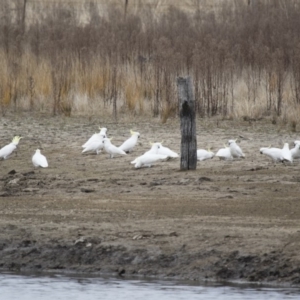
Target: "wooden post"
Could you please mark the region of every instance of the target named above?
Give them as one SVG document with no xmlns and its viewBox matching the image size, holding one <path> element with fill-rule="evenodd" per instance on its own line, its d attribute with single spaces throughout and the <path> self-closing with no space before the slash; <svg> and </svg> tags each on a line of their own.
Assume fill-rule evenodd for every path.
<svg viewBox="0 0 300 300">
<path fill-rule="evenodd" d="M 195 111 L 195 103 L 192 86 L 192 82 L 190 77 L 182 78 L 180 76 L 177 80 L 178 96 L 179 97 L 181 128 L 181 149 L 180 170 L 195 170 L 197 165 L 197 145 L 196 134 Z"/>
</svg>

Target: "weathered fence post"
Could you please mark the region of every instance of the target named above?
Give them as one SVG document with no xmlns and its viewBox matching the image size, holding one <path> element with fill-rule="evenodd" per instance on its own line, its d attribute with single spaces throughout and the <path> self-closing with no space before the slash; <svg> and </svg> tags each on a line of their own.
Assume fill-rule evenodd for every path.
<svg viewBox="0 0 300 300">
<path fill-rule="evenodd" d="M 178 97 L 179 97 L 181 128 L 181 149 L 180 170 L 195 170 L 197 165 L 197 146 L 196 133 L 195 110 L 195 102 L 193 92 L 192 82 L 190 77 L 185 78 L 179 77 L 177 79 Z"/>
</svg>

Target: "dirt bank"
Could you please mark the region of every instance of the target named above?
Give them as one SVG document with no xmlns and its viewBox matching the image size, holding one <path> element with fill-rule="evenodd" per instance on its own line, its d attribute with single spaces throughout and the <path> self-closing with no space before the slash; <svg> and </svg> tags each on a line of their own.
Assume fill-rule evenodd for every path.
<svg viewBox="0 0 300 300">
<path fill-rule="evenodd" d="M 171 160 L 157 164 L 151 168 L 135 169 L 128 163 L 149 148 L 149 141 L 163 141 L 165 145 L 178 152 L 180 148 L 180 136 L 178 120 L 162 125 L 157 121 L 133 123 L 120 121 L 118 125 L 108 120 L 92 118 L 53 118 L 45 116 L 24 115 L 8 116 L 0 120 L 0 146 L 6 144 L 15 135 L 23 135 L 17 154 L 0 163 L 0 269 L 33 271 L 62 270 L 88 272 L 111 272 L 125 275 L 130 274 L 165 276 L 196 280 L 210 279 L 260 281 L 294 284 L 300 284 L 300 183 L 299 161 L 291 165 L 273 164 L 257 150 L 262 146 L 282 146 L 283 142 L 291 142 L 300 136 L 274 126 L 268 121 L 246 122 L 197 120 L 198 148 L 220 148 L 228 139 L 243 136 L 240 145 L 246 155 L 246 160 L 226 162 L 215 159 L 199 163 L 196 171 L 179 172 L 179 160 Z M 117 146 L 128 137 L 131 128 L 141 133 L 140 143 L 132 154 L 109 160 L 106 153 L 81 155 L 81 146 L 100 126 L 108 127 L 108 135 L 114 137 L 113 141 Z M 36 148 L 41 148 L 49 162 L 49 169 L 34 169 L 30 158 Z"/>
</svg>

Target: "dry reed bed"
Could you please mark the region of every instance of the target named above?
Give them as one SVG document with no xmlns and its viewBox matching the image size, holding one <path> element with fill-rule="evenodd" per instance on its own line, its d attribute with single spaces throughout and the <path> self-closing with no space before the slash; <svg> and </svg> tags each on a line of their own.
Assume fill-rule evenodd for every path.
<svg viewBox="0 0 300 300">
<path fill-rule="evenodd" d="M 112 115 L 116 120 L 121 114 L 153 116 L 159 116 L 163 122 L 178 113 L 176 82 L 176 77 L 189 75 L 193 77 L 197 114 L 202 117 L 219 116 L 233 118 L 255 119 L 268 116 L 290 124 L 295 131 L 298 123 L 300 96 L 300 9 L 298 1 L 262 1 L 248 2 L 224 1 L 211 3 L 195 1 L 173 2 L 174 6 L 170 6 L 168 1 L 150 1 L 143 4 L 129 1 L 127 6 L 118 5 L 114 2 L 71 2 L 17 1 L 3 1 L 0 12 L 3 17 L 0 22 L 0 56 L 1 66 L 0 109 L 3 115 L 12 110 L 33 110 L 58 114 Z"/>
</svg>

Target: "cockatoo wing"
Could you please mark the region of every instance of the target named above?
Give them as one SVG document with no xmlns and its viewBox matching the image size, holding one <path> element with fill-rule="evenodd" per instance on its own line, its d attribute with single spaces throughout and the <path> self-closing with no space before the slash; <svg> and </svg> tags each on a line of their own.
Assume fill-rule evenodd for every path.
<svg viewBox="0 0 300 300">
<path fill-rule="evenodd" d="M 87 147 L 91 144 L 95 144 L 94 143 L 99 141 L 100 140 L 102 141 L 105 137 L 106 139 L 106 137 L 105 133 L 95 133 L 94 135 L 90 137 L 90 138 L 86 143 L 82 145 L 82 148 L 86 148 Z"/>
<path fill-rule="evenodd" d="M 229 160 L 233 159 L 232 155 L 231 154 L 230 148 L 221 148 L 221 150 L 220 148 L 216 154 L 216 156 L 220 158 L 221 159 Z"/>
<path fill-rule="evenodd" d="M 125 141 L 120 147 L 119 145 L 119 149 L 120 149 L 126 152 L 132 150 L 135 146 L 137 142 L 138 138 L 138 137 L 134 135 L 132 136 Z"/>
<path fill-rule="evenodd" d="M 284 160 L 288 161 L 293 162 L 293 160 L 291 152 L 289 149 L 289 144 L 287 143 L 285 143 L 283 149 L 282 148 L 282 153 Z"/>
<path fill-rule="evenodd" d="M 16 148 L 16 145 L 12 143 L 9 144 L 0 149 L 0 158 L 6 159 Z"/>
<path fill-rule="evenodd" d="M 214 153 L 210 151 L 208 151 L 204 149 L 198 149 L 197 152 L 197 160 L 201 161 L 205 161 L 204 160 L 212 158 L 214 155 Z"/>
<path fill-rule="evenodd" d="M 110 150 L 112 154 L 115 154 L 126 155 L 126 152 L 124 150 L 120 149 L 114 145 L 112 143 L 110 146 Z"/>
<path fill-rule="evenodd" d="M 173 151 L 166 147 L 162 146 L 157 150 L 157 154 L 167 155 L 168 157 L 175 158 L 179 157 L 179 155 Z"/>
<path fill-rule="evenodd" d="M 102 139 L 98 137 L 99 138 L 96 138 L 92 141 L 88 143 L 82 152 L 83 153 L 90 151 L 95 151 L 103 149 L 104 145 L 103 143 L 103 139 Z"/>
<path fill-rule="evenodd" d="M 107 153 L 111 155 L 115 155 L 118 154 L 122 155 L 126 155 L 126 152 L 112 144 L 108 141 L 107 140 L 104 144 L 104 148 Z"/>
<path fill-rule="evenodd" d="M 143 155 L 137 158 L 136 157 L 135 168 L 139 168 L 143 166 L 144 165 L 149 165 L 149 166 L 158 161 L 158 160 L 162 160 L 168 158 L 168 156 L 167 155 L 157 154 L 149 153 L 147 153 Z"/>
<path fill-rule="evenodd" d="M 232 142 L 229 147 L 230 147 L 231 155 L 233 157 L 237 157 L 237 158 L 241 157 L 245 157 L 245 156 L 240 147 L 234 142 Z"/>
<path fill-rule="evenodd" d="M 284 160 L 283 156 L 282 149 L 276 148 L 267 148 L 265 147 L 260 149 L 261 154 L 267 155 L 275 161 L 282 161 Z"/>
<path fill-rule="evenodd" d="M 40 153 L 35 153 L 32 158 L 32 163 L 33 161 L 34 166 L 38 167 L 39 166 L 44 168 L 48 167 L 48 163 L 46 157 Z"/>
<path fill-rule="evenodd" d="M 97 134 L 96 133 L 92 135 L 86 143 L 82 145 L 82 148 L 86 148 L 91 142 L 92 144 L 94 140 L 95 141 L 97 138 Z"/>
</svg>

